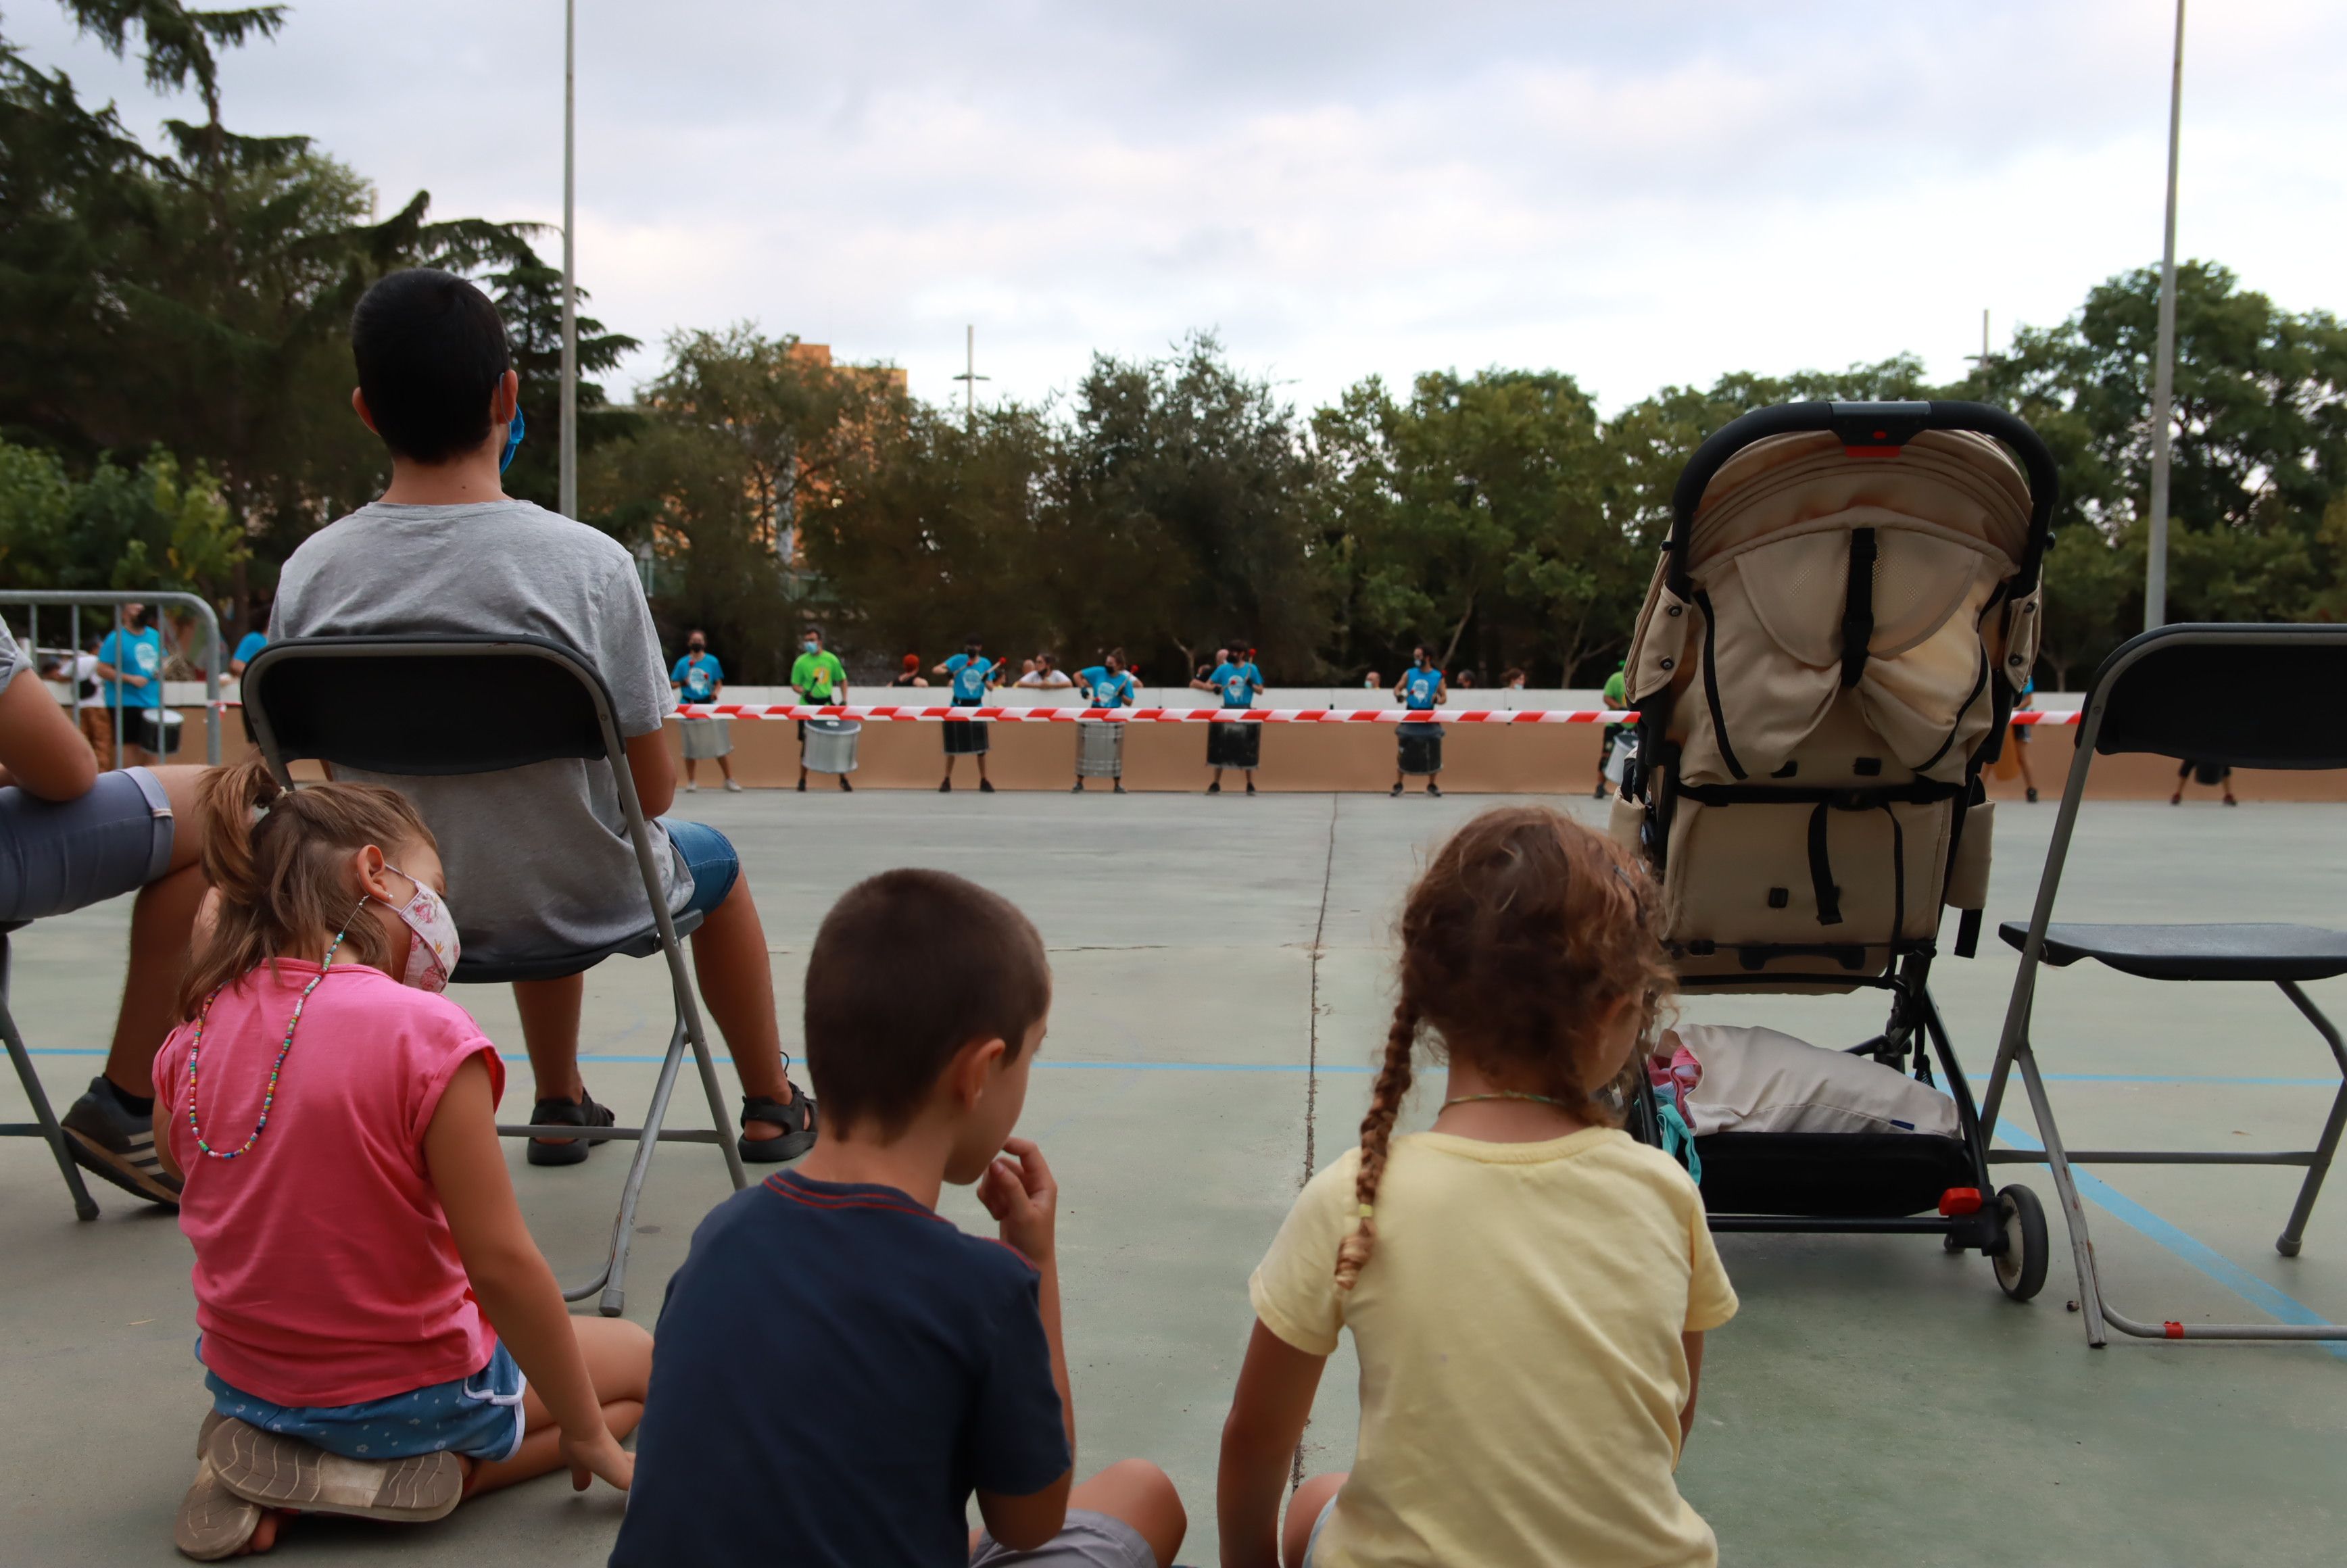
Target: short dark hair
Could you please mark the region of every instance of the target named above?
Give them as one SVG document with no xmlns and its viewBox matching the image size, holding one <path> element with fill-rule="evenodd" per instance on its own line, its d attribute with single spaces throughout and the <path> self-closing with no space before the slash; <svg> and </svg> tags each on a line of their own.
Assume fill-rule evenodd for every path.
<svg viewBox="0 0 2347 1568">
<path fill-rule="evenodd" d="M 1050 1006 L 1051 977 L 1040 938 L 1030 921 L 1009 900 L 960 876 L 937 870 L 901 867 L 873 876 L 849 889 L 827 913 L 812 948 L 804 990 L 804 1031 L 806 1062 L 829 1129 L 844 1132 L 870 1120 L 885 1138 L 901 1132 L 917 1114 L 955 1053 L 973 1040 L 1005 1039 L 1014 1056 Z M 907 971 L 908 962 L 920 965 L 917 979 Z"/>
<path fill-rule="evenodd" d="M 352 314 L 351 336 L 359 384 L 376 431 L 395 456 L 426 465 L 442 464 L 482 445 L 489 436 L 489 395 L 512 363 L 509 347 L 497 310 L 480 288 L 443 270 L 418 268 L 396 271 L 373 284 Z"/>
</svg>

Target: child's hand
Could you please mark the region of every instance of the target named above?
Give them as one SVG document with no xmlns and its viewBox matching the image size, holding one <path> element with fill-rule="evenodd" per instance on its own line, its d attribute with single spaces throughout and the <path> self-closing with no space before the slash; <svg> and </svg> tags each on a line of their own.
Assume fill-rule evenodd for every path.
<svg viewBox="0 0 2347 1568">
<path fill-rule="evenodd" d="M 980 1179 L 976 1189 L 979 1199 L 998 1222 L 999 1237 L 1040 1267 L 1053 1257 L 1057 1193 L 1056 1182 L 1037 1144 L 1031 1140 L 1012 1136 Z"/>
<path fill-rule="evenodd" d="M 600 1477 L 623 1492 L 630 1488 L 635 1457 L 620 1447 L 605 1424 L 598 1420 L 592 1431 L 575 1435 L 566 1429 L 560 1432 L 559 1450 L 569 1469 L 574 1491 L 585 1491 L 594 1477 Z"/>
</svg>

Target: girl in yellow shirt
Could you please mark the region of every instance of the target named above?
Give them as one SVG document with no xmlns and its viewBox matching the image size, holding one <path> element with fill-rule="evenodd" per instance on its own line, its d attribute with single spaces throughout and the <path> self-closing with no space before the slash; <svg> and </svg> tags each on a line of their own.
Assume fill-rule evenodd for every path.
<svg viewBox="0 0 2347 1568">
<path fill-rule="evenodd" d="M 1471 1563 L 1708 1568 L 1718 1560 L 1712 1531 L 1676 1491 L 1673 1471 L 1691 1426 L 1704 1332 L 1728 1321 L 1737 1303 L 1711 1242 L 1698 1190 L 1676 1162 L 1624 1134 L 1597 1094 L 1635 1069 L 1669 983 L 1645 870 L 1604 838 L 1547 808 L 1507 807 L 1476 817 L 1442 846 L 1411 891 L 1403 915 L 1399 999 L 1359 1144 L 1310 1181 L 1249 1285 L 1257 1318 L 1225 1427 L 1217 1489 L 1225 1568 L 1426 1568 Z M 1354 1469 L 1304 1481 L 1280 1519 L 1280 1498 L 1323 1368 L 1344 1327 L 1353 1333 L 1361 1370 Z M 1420 1035 L 1449 1076 L 1431 1132 L 1393 1136 Z"/>
</svg>

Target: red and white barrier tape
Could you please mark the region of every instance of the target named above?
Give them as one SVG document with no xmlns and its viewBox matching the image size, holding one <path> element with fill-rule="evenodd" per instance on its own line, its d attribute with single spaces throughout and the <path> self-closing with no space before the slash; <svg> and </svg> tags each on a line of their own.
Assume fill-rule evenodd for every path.
<svg viewBox="0 0 2347 1568">
<path fill-rule="evenodd" d="M 753 720 L 846 720 L 885 722 L 997 722 L 1168 723 L 1233 722 L 1301 723 L 1419 723 L 1506 724 L 1635 724 L 1635 712 L 1607 710 L 1498 710 L 1316 709 L 1130 708 L 1109 710 L 1064 706 L 1019 707 L 969 707 L 896 705 L 682 704 L 675 712 L 679 718 L 726 718 Z M 2024 710 L 2009 716 L 2014 725 L 2075 725 L 2081 717 L 2075 710 Z M 222 709 L 240 707 L 238 700 L 223 699 L 211 705 Z"/>
<path fill-rule="evenodd" d="M 1320 709 L 1128 708 L 1110 710 L 1065 706 L 1021 707 L 905 705 L 684 704 L 676 711 L 680 718 L 712 718 L 900 722 L 989 721 L 994 722 L 1172 723 L 1233 722 L 1297 723 L 1420 723 L 1506 724 L 1635 724 L 1636 712 L 1613 710 L 1458 710 L 1414 711 L 1400 708 Z M 2076 712 L 2027 710 L 2012 714 L 2014 724 L 2075 724 Z"/>
</svg>

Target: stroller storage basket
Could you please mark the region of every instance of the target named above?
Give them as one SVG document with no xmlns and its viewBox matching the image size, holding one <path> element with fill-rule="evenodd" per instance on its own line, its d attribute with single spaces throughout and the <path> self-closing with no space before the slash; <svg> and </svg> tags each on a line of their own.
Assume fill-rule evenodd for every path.
<svg viewBox="0 0 2347 1568">
<path fill-rule="evenodd" d="M 1971 1159 L 1963 1141 L 1929 1134 L 1857 1132 L 1726 1132 L 1696 1139 L 1705 1200 L 1725 1215 L 1800 1215 L 1844 1218 L 1894 1218 L 1936 1211 L 1945 1192 L 1977 1184 Z"/>
<path fill-rule="evenodd" d="M 1985 891 L 1991 820 L 1979 775 L 1996 754 L 2039 641 L 2040 570 L 2055 501 L 2055 464 L 2042 441 L 2012 414 L 1977 403 L 1794 404 L 1744 415 L 1703 443 L 1676 484 L 1673 522 L 1625 661 L 1628 705 L 1638 712 L 1639 750 L 1624 769 L 1613 831 L 1645 856 L 1660 887 L 1663 936 L 1684 989 L 1778 992 L 1890 991 L 1889 1022 L 1857 1051 L 1943 1088 L 1957 1104 L 1961 1135 L 1723 1132 L 1693 1141 L 1716 1229 L 1932 1231 L 1991 1256 L 2006 1294 L 2027 1300 L 2044 1283 L 2043 1214 L 2025 1188 L 1991 1189 L 1983 1131 L 1927 983 L 1946 907 L 1961 911 L 1955 953 L 1972 956 Z M 1632 1123 L 1660 1140 L 1656 1110 L 1646 1093 Z"/>
</svg>

